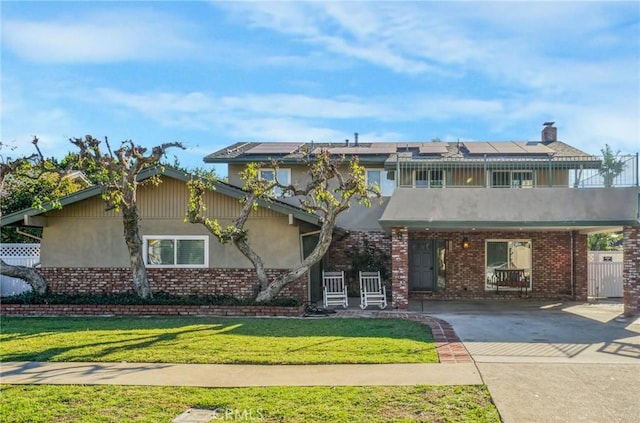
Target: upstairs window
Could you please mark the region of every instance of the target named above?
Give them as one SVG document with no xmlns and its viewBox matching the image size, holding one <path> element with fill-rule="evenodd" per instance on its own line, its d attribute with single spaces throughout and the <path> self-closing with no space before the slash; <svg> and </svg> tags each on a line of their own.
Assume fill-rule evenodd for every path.
<svg viewBox="0 0 640 423">
<path fill-rule="evenodd" d="M 491 176 L 491 186 L 499 188 L 532 188 L 534 184 L 532 171 L 492 171 Z"/>
<path fill-rule="evenodd" d="M 445 173 L 444 170 L 414 170 L 414 179 L 413 186 L 417 188 L 425 187 L 432 188 L 441 188 L 445 186 L 445 181 L 444 177 Z"/>
<path fill-rule="evenodd" d="M 395 182 L 393 179 L 389 179 L 393 176 L 383 169 L 367 169 L 365 175 L 366 179 L 366 183 L 368 187 L 376 186 L 380 189 L 382 196 L 391 196 L 394 190 L 395 186 Z"/>
<path fill-rule="evenodd" d="M 189 268 L 200 267 L 208 267 L 208 236 L 145 236 L 143 239 L 144 256 L 145 264 L 149 267 L 185 267 Z"/>
<path fill-rule="evenodd" d="M 277 178 L 278 182 L 282 185 L 291 185 L 291 169 L 260 169 L 259 174 L 260 179 L 267 181 L 274 181 L 276 173 L 277 171 Z M 283 193 L 282 189 L 278 187 L 274 187 L 274 197 L 282 197 Z"/>
</svg>

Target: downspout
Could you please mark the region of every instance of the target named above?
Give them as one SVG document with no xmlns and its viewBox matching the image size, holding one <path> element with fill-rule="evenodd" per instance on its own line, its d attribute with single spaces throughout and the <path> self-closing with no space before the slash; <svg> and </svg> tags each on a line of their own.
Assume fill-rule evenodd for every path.
<svg viewBox="0 0 640 423">
<path fill-rule="evenodd" d="M 574 238 L 575 234 L 575 231 L 571 231 L 571 263 L 570 267 L 571 271 L 570 279 L 571 287 L 571 297 L 575 302 L 575 282 L 574 267 L 574 263 L 575 247 L 574 249 L 575 242 Z"/>
<path fill-rule="evenodd" d="M 28 233 L 22 231 L 18 228 L 15 228 L 16 233 L 26 237 L 38 240 L 40 243 L 42 240 L 42 238 Z"/>
</svg>

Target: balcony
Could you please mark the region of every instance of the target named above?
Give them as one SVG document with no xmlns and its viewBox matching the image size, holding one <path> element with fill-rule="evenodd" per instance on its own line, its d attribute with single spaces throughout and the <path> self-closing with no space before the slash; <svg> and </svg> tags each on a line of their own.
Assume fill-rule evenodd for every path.
<svg viewBox="0 0 640 423">
<path fill-rule="evenodd" d="M 405 188 L 545 188 L 634 187 L 640 186 L 639 175 L 639 155 L 616 155 L 614 162 L 607 165 L 604 156 L 569 156 L 527 157 L 513 158 L 480 156 L 476 157 L 436 157 L 422 156 L 409 152 L 405 153 L 401 152 L 390 157 L 385 163 L 386 178 L 395 182 L 396 187 Z"/>
</svg>

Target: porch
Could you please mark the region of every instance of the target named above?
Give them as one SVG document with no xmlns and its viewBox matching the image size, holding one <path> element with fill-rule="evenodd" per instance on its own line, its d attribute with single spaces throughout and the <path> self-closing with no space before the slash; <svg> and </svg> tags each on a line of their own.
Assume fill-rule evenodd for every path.
<svg viewBox="0 0 640 423">
<path fill-rule="evenodd" d="M 406 309 L 410 299 L 430 298 L 445 299 L 480 299 L 521 297 L 535 299 L 587 300 L 588 277 L 587 270 L 587 234 L 598 231 L 624 230 L 624 284 L 625 314 L 640 312 L 640 249 L 638 219 L 639 188 L 600 188 L 584 189 L 551 188 L 536 190 L 503 190 L 463 188 L 448 190 L 397 188 L 379 222 L 391 233 L 393 308 Z M 495 290 L 495 273 L 501 269 L 520 269 L 527 292 L 521 292 L 521 286 Z"/>
</svg>

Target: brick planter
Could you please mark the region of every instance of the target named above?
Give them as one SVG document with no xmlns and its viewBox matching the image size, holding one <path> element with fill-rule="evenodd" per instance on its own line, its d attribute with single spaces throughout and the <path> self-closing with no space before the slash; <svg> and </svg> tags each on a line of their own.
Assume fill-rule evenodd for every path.
<svg viewBox="0 0 640 423">
<path fill-rule="evenodd" d="M 192 306 L 182 305 L 71 305 L 57 304 L 53 305 L 39 304 L 0 304 L 0 315 L 5 316 L 250 316 L 254 317 L 265 316 L 277 316 L 294 317 L 303 315 L 304 307 L 240 306 L 196 305 Z"/>
</svg>

